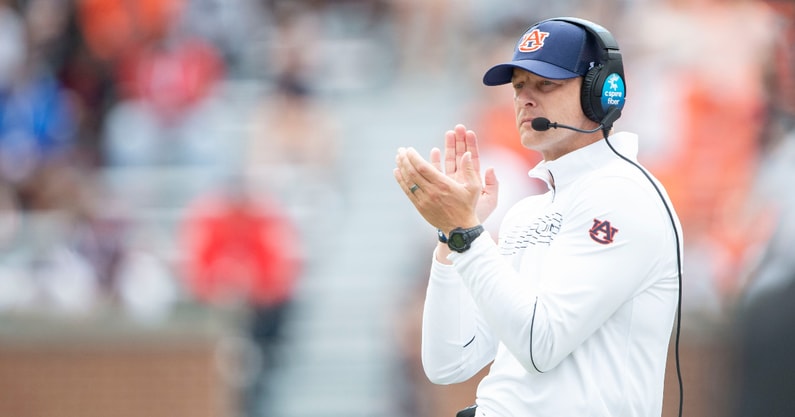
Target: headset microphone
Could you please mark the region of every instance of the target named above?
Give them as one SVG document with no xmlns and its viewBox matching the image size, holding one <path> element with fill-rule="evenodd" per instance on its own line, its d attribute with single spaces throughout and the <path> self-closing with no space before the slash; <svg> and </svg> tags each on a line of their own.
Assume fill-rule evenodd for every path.
<svg viewBox="0 0 795 417">
<path fill-rule="evenodd" d="M 600 124 L 597 128 L 590 130 L 586 130 L 580 129 L 572 126 L 556 123 L 558 122 L 550 122 L 549 119 L 543 117 L 539 117 L 531 120 L 531 126 L 534 130 L 539 131 L 545 131 L 551 128 L 561 128 L 573 130 L 582 133 L 593 133 L 599 131 L 604 127 Z"/>
<path fill-rule="evenodd" d="M 542 117 L 534 118 L 531 122 L 532 129 L 538 131 L 545 131 L 551 128 L 562 128 L 584 133 L 593 133 L 602 130 L 605 137 L 606 137 L 613 124 L 621 115 L 621 109 L 615 106 L 611 106 L 607 111 L 605 116 L 598 127 L 589 130 L 581 129 L 571 126 L 554 122 L 550 122 L 549 119 Z"/>
</svg>

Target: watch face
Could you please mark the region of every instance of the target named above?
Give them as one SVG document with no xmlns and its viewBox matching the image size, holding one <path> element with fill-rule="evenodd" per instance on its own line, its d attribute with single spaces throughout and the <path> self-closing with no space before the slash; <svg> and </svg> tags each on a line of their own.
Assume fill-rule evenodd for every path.
<svg viewBox="0 0 795 417">
<path fill-rule="evenodd" d="M 466 242 L 462 233 L 452 233 L 448 238 L 450 246 L 456 248 L 461 248 L 465 247 L 466 243 Z"/>
</svg>

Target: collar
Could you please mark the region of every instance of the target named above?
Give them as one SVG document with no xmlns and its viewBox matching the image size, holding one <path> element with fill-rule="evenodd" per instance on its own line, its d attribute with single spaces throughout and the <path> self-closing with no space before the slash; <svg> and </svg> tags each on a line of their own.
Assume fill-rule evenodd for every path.
<svg viewBox="0 0 795 417">
<path fill-rule="evenodd" d="M 545 182 L 550 190 L 554 191 L 557 185 L 567 184 L 595 169 L 603 166 L 611 160 L 617 157 L 606 143 L 605 138 L 598 141 L 568 153 L 553 161 L 542 160 L 527 174 L 532 178 L 538 178 Z M 608 137 L 610 143 L 620 154 L 637 163 L 638 145 L 638 135 L 627 132 L 618 132 Z"/>
</svg>

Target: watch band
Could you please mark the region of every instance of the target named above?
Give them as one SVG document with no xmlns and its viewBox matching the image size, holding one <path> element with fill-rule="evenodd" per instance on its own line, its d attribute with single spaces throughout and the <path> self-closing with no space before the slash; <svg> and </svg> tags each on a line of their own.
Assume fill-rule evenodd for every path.
<svg viewBox="0 0 795 417">
<path fill-rule="evenodd" d="M 448 240 L 444 233 L 441 229 L 437 229 L 437 231 L 438 241 L 442 243 L 447 243 L 448 241 Z"/>
</svg>

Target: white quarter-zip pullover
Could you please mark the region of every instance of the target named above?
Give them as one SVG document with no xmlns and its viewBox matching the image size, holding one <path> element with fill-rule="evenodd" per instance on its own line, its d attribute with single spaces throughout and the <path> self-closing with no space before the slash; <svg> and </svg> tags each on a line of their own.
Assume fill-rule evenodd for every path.
<svg viewBox="0 0 795 417">
<path fill-rule="evenodd" d="M 542 161 L 529 174 L 548 182 L 549 192 L 525 198 L 509 210 L 501 225 L 498 244 L 486 232 L 474 242 L 469 251 L 451 254 L 452 267 L 433 260 L 423 316 L 422 360 L 427 375 L 433 382 L 445 384 L 465 381 L 493 361 L 490 371 L 477 389 L 478 415 L 493 417 L 645 417 L 661 415 L 664 374 L 668 344 L 677 307 L 681 227 L 661 184 L 657 183 L 671 211 L 679 237 L 677 242 L 672 221 L 655 188 L 637 167 L 620 158 L 602 140 L 550 161 Z M 617 151 L 634 161 L 637 157 L 637 136 L 619 132 L 608 139 Z"/>
</svg>

